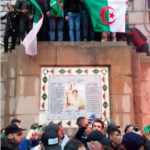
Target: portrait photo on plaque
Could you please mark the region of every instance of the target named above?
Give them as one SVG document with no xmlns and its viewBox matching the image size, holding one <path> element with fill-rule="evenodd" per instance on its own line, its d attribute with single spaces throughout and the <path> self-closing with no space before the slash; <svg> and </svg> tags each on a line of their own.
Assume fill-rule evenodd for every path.
<svg viewBox="0 0 150 150">
<path fill-rule="evenodd" d="M 65 100 L 65 110 L 85 110 L 85 85 L 83 84 L 66 84 L 65 92 L 66 96 L 65 94 L 66 97 Z"/>
</svg>

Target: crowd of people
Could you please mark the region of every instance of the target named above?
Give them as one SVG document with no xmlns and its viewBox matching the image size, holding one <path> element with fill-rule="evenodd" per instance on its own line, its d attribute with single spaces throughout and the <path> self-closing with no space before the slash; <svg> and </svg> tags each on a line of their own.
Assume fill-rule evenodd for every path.
<svg viewBox="0 0 150 150">
<path fill-rule="evenodd" d="M 57 17 L 52 14 L 52 10 L 50 4 L 51 0 L 36 0 L 40 7 L 43 13 L 44 17 L 42 26 L 39 31 L 37 35 L 37 40 L 40 41 L 96 41 L 100 41 L 104 42 L 108 40 L 107 38 L 112 41 L 126 41 L 129 46 L 131 42 L 136 48 L 137 52 L 146 52 L 149 57 L 150 55 L 149 50 L 149 46 L 147 42 L 147 39 L 139 30 L 128 25 L 128 14 L 126 14 L 126 32 L 124 33 L 97 32 L 94 31 L 89 12 L 88 11 L 83 1 L 84 0 L 63 0 L 64 3 L 63 8 L 63 17 Z M 9 50 L 10 53 L 14 48 L 15 50 L 16 39 L 18 35 L 20 43 L 21 44 L 25 37 L 25 34 L 29 32 L 32 28 L 35 9 L 30 1 L 24 0 L 17 0 L 14 7 L 10 2 L 6 4 L 9 11 L 5 16 L 1 17 L 1 20 L 7 19 L 7 24 L 5 33 L 4 38 L 4 53 L 8 53 L 8 40 L 11 35 L 12 39 L 12 45 Z"/>
<path fill-rule="evenodd" d="M 77 124 L 79 127 L 74 135 L 69 139 L 67 135 L 65 135 L 62 124 L 49 123 L 48 125 L 44 124 L 45 125 L 40 125 L 37 123 L 33 123 L 25 138 L 22 138 L 22 132 L 27 129 L 21 129 L 21 121 L 17 119 L 13 119 L 10 124 L 5 128 L 1 130 L 1 150 L 150 150 L 150 125 L 145 126 L 143 135 L 139 126 L 127 125 L 124 131 L 123 137 L 120 130 L 120 126 L 119 126 L 114 123 L 109 123 L 107 127 L 105 127 L 103 121 L 96 117 L 93 121 L 91 117 L 87 119 L 84 117 L 79 117 L 77 120 Z M 92 124 L 92 126 L 89 125 Z"/>
</svg>

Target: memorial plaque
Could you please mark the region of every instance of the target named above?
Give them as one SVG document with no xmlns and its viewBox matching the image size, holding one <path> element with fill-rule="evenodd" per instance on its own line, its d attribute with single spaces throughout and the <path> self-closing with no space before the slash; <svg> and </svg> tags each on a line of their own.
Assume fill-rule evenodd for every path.
<svg viewBox="0 0 150 150">
<path fill-rule="evenodd" d="M 41 91 L 40 110 L 42 115 L 40 115 L 40 120 L 43 120 L 42 117 L 45 113 L 48 122 L 62 123 L 63 127 L 77 127 L 76 122 L 76 118 L 83 116 L 87 118 L 93 114 L 95 114 L 97 118 L 101 118 L 104 122 L 106 124 L 109 122 L 110 118 L 109 96 L 108 67 L 84 68 L 51 68 L 41 68 Z"/>
</svg>

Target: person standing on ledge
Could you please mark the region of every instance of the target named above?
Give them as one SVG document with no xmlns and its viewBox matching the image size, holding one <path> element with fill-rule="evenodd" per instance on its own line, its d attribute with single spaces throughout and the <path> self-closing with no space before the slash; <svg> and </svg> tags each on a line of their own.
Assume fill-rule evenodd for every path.
<svg viewBox="0 0 150 150">
<path fill-rule="evenodd" d="M 19 14 L 14 11 L 14 8 L 10 2 L 7 3 L 7 8 L 9 11 L 7 14 L 2 17 L 1 16 L 1 20 L 7 19 L 7 23 L 4 37 L 4 52 L 2 53 L 7 53 L 8 51 L 8 42 L 10 35 L 12 39 L 12 45 L 10 49 L 10 54 L 12 51 L 12 49 L 15 49 L 16 42 L 17 32 L 18 28 L 17 23 L 19 19 Z"/>
</svg>

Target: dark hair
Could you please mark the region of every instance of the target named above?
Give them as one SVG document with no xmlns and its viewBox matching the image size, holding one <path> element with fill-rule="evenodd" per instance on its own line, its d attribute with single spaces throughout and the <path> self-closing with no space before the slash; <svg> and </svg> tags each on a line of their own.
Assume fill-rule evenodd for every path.
<svg viewBox="0 0 150 150">
<path fill-rule="evenodd" d="M 64 150 L 77 150 L 81 147 L 85 145 L 81 142 L 81 141 L 73 139 L 74 140 L 67 141 L 69 142 L 65 145 Z"/>
<path fill-rule="evenodd" d="M 12 119 L 11 122 L 11 124 L 16 124 L 14 123 L 19 122 L 20 124 L 21 121 L 17 119 Z"/>
<path fill-rule="evenodd" d="M 76 92 L 77 93 L 79 92 L 77 90 L 73 90 L 72 93 Z"/>
<path fill-rule="evenodd" d="M 134 126 L 130 124 L 131 125 L 127 125 L 124 130 L 125 134 L 126 132 L 128 129 L 128 128 Z"/>
<path fill-rule="evenodd" d="M 5 128 L 2 128 L 1 131 L 1 135 L 4 129 L 5 131 Z"/>
<path fill-rule="evenodd" d="M 116 132 L 117 131 L 120 135 L 121 131 L 117 128 L 110 128 L 110 130 L 109 128 L 107 132 L 108 134 L 108 138 L 109 136 L 109 135 L 113 135 L 115 131 Z"/>
<path fill-rule="evenodd" d="M 102 129 L 104 129 L 104 124 L 102 120 L 98 118 L 95 118 L 92 124 L 92 128 L 95 122 L 97 122 L 102 124 Z"/>
<path fill-rule="evenodd" d="M 77 120 L 77 124 L 80 128 L 82 124 L 82 121 L 86 118 L 84 117 L 79 117 Z"/>
</svg>

